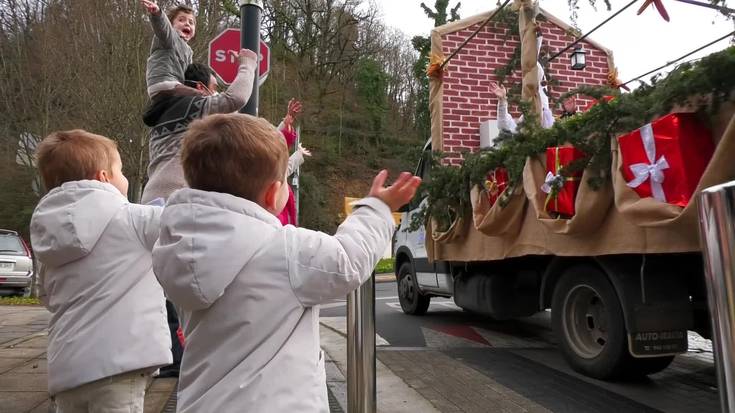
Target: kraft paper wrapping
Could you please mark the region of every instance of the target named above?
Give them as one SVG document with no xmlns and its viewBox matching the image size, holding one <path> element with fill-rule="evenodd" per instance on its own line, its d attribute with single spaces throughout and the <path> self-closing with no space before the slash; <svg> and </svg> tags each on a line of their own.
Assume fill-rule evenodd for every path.
<svg viewBox="0 0 735 413">
<path fill-rule="evenodd" d="M 551 217 L 545 209 L 545 205 L 548 195 L 540 189 L 543 184 L 547 170 L 545 156 L 540 156 L 536 158 L 528 158 L 523 173 L 524 190 L 527 195 L 537 220 L 549 231 L 558 234 L 590 234 L 596 232 L 607 215 L 613 202 L 612 184 L 608 180 L 602 187 L 596 190 L 592 189 L 588 183 L 591 174 L 587 170 L 583 172 L 575 201 L 575 215 L 570 219 L 556 219 Z"/>
<path fill-rule="evenodd" d="M 476 186 L 471 190 L 470 197 L 472 206 L 473 220 L 475 229 L 484 234 L 490 236 L 499 236 L 505 234 L 517 232 L 522 222 L 527 202 L 522 186 L 518 185 L 516 186 L 507 188 L 513 192 L 507 198 L 505 193 L 500 196 L 497 202 L 491 206 L 484 189 Z M 507 201 L 504 207 L 502 205 Z"/>
<path fill-rule="evenodd" d="M 431 230 L 426 233 L 430 233 L 433 241 L 443 243 L 450 243 L 458 241 L 468 232 L 468 227 L 465 219 L 459 217 L 454 220 L 446 231 L 437 230 L 437 222 L 431 218 L 430 223 Z"/>
<path fill-rule="evenodd" d="M 433 151 L 443 151 L 443 84 L 442 78 L 429 77 L 429 106 L 431 122 L 431 138 Z M 442 33 L 435 28 L 431 33 L 431 54 L 442 54 Z M 444 71 L 451 70 L 451 60 L 445 67 Z"/>
<path fill-rule="evenodd" d="M 521 43 L 521 51 L 522 93 L 522 100 L 530 103 L 531 107 L 536 115 L 541 116 L 542 111 L 539 93 L 539 78 L 540 74 L 537 65 L 537 49 L 538 43 L 536 32 L 537 27 L 536 16 L 539 11 L 537 3 L 532 0 L 514 0 L 513 9 L 519 12 L 519 31 Z"/>
</svg>

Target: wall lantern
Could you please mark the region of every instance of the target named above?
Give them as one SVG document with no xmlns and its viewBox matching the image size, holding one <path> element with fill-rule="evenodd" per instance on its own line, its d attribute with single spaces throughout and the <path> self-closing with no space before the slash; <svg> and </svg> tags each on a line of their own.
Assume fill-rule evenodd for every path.
<svg viewBox="0 0 735 413">
<path fill-rule="evenodd" d="M 571 55 L 571 68 L 574 70 L 583 70 L 586 66 L 586 61 L 585 56 L 586 52 L 581 45 L 576 45 L 572 54 Z"/>
</svg>

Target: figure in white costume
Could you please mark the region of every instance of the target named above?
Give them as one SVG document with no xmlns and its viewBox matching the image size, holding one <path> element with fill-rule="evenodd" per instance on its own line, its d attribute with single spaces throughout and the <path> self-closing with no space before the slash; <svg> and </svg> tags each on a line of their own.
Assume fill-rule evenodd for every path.
<svg viewBox="0 0 735 413">
<path fill-rule="evenodd" d="M 498 130 L 505 130 L 515 134 L 517 127 L 517 123 L 522 121 L 523 116 L 519 117 L 517 121 L 509 114 L 508 109 L 507 92 L 504 86 L 499 85 L 495 82 L 491 82 L 491 92 L 495 94 L 498 98 L 497 114 Z M 550 128 L 554 123 L 554 118 L 549 105 L 549 99 L 546 93 L 546 86 L 545 73 L 541 64 L 537 60 L 537 67 L 539 75 L 539 95 L 542 109 L 541 120 L 541 126 L 544 128 Z M 540 50 L 543 38 L 539 35 L 537 45 L 537 57 Z"/>
</svg>

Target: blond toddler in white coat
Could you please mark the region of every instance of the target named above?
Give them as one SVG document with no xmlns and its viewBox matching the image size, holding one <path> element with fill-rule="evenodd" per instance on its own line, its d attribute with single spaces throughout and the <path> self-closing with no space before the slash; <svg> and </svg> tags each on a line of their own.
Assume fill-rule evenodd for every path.
<svg viewBox="0 0 735 413">
<path fill-rule="evenodd" d="M 288 154 L 282 135 L 265 120 L 242 114 L 213 115 L 192 124 L 185 136 L 182 151 L 182 164 L 189 187 L 171 194 L 162 216 L 160 238 L 153 250 L 154 269 L 169 298 L 178 307 L 187 341 L 182 363 L 178 393 L 178 412 L 328 412 L 324 360 L 319 341 L 319 304 L 343 297 L 367 280 L 390 240 L 394 225 L 391 213 L 411 199 L 420 183 L 419 178 L 403 172 L 392 186 L 384 188 L 387 172 L 383 171 L 375 177 L 368 197 L 357 202 L 355 212 L 342 223 L 334 236 L 289 225 L 283 226 L 275 216 L 282 210 L 288 195 L 286 180 Z"/>
<path fill-rule="evenodd" d="M 58 413 L 117 412 L 143 413 L 144 391 L 152 373 L 160 366 L 171 364 L 170 340 L 163 292 L 152 271 L 151 250 L 159 232 L 159 220 L 162 208 L 132 204 L 127 199 L 128 182 L 122 172 L 122 163 L 115 143 L 110 139 L 81 130 L 52 133 L 40 143 L 37 153 L 37 163 L 44 185 L 50 191 L 38 203 L 31 220 L 31 241 L 36 256 L 42 264 L 41 299 L 50 312 L 48 352 L 48 391 L 55 399 Z"/>
</svg>

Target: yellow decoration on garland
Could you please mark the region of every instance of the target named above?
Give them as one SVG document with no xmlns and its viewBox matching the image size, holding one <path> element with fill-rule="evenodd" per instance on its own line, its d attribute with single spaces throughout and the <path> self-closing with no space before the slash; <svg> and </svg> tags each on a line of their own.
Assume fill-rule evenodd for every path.
<svg viewBox="0 0 735 413">
<path fill-rule="evenodd" d="M 428 77 L 432 78 L 441 79 L 443 76 L 443 71 L 442 66 L 444 63 L 445 59 L 443 55 L 434 53 L 431 53 L 429 63 L 426 72 Z"/>
<path fill-rule="evenodd" d="M 607 78 L 607 82 L 609 86 L 616 89 L 618 88 L 622 88 L 626 90 L 626 91 L 630 91 L 630 89 L 619 80 L 617 67 L 615 67 L 608 73 Z"/>
</svg>

